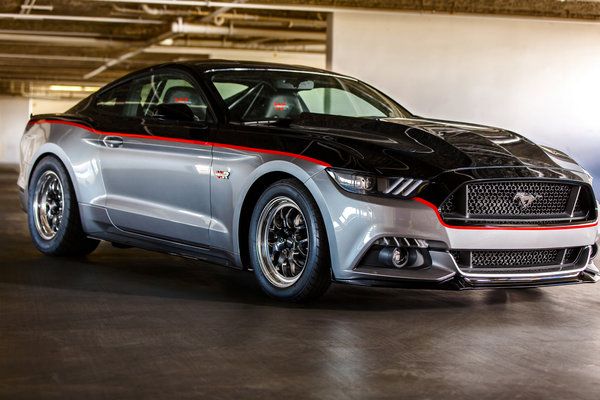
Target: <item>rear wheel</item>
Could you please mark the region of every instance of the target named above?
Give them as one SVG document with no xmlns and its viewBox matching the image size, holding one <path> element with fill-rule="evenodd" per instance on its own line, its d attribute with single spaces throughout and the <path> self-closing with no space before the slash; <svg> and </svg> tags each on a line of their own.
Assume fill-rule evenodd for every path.
<svg viewBox="0 0 600 400">
<path fill-rule="evenodd" d="M 28 193 L 28 223 L 31 236 L 36 247 L 44 254 L 58 256 L 80 256 L 88 254 L 98 246 L 99 241 L 87 238 L 82 229 L 77 201 L 73 187 L 68 175 L 63 165 L 55 157 L 45 157 L 37 165 L 32 175 Z"/>
<path fill-rule="evenodd" d="M 279 181 L 270 186 L 259 198 L 251 219 L 249 248 L 255 275 L 263 291 L 275 298 L 288 301 L 306 301 L 319 297 L 327 290 L 331 281 L 327 242 L 323 222 L 315 202 L 305 187 L 298 182 L 292 179 Z"/>
</svg>

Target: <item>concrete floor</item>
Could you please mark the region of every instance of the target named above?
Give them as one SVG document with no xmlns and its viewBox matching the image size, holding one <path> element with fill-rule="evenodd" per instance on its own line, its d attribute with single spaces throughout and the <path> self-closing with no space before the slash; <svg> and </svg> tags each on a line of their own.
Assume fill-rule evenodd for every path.
<svg viewBox="0 0 600 400">
<path fill-rule="evenodd" d="M 459 398 L 464 399 L 599 399 L 600 372 L 600 285 L 579 285 L 539 289 L 450 292 L 367 288 L 333 285 L 321 300 L 308 306 L 286 305 L 267 299 L 258 288 L 251 274 L 137 249 L 116 249 L 104 242 L 89 258 L 78 260 L 44 257 L 33 247 L 27 231 L 25 214 L 19 210 L 14 171 L 0 168 L 0 255 L 0 399 L 79 398 L 131 399 L 146 398 L 291 399 L 296 398 L 339 399 Z"/>
</svg>

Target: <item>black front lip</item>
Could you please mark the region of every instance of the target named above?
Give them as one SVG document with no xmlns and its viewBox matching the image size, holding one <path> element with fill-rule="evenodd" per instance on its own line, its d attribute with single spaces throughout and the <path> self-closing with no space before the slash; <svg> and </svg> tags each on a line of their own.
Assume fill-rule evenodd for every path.
<svg viewBox="0 0 600 400">
<path fill-rule="evenodd" d="M 461 276 L 456 276 L 441 282 L 410 281 L 385 278 L 363 278 L 340 280 L 336 280 L 336 282 L 362 286 L 398 288 L 423 289 L 438 290 L 462 290 L 501 289 L 514 289 L 544 287 L 589 283 L 595 283 L 600 279 L 600 275 L 594 273 L 585 269 L 577 275 L 572 277 L 563 277 L 549 278 L 542 281 L 528 282 L 515 282 L 499 281 L 487 283 L 475 283 Z"/>
<path fill-rule="evenodd" d="M 469 281 L 467 278 L 459 277 L 455 280 L 459 290 L 472 289 L 482 289 L 505 288 L 528 288 L 552 286 L 587 283 L 595 283 L 600 279 L 599 275 L 587 270 L 585 270 L 574 276 L 568 277 L 554 277 L 532 282 L 522 281 L 524 282 L 513 281 L 491 280 L 488 282 L 477 282 Z"/>
</svg>

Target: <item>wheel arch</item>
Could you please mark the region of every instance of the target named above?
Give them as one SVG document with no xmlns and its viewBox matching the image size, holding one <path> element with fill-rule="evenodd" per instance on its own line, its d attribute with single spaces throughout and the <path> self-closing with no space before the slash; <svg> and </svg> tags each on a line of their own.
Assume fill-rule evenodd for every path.
<svg viewBox="0 0 600 400">
<path fill-rule="evenodd" d="M 75 174 L 71 164 L 70 160 L 64 151 L 57 145 L 53 143 L 46 143 L 39 148 L 34 156 L 27 172 L 25 193 L 27 197 L 29 194 L 29 189 L 34 170 L 39 165 L 40 161 L 46 157 L 53 157 L 59 161 L 68 173 L 68 176 L 75 191 L 76 198 L 80 199 L 79 187 L 78 187 L 76 179 L 74 179 Z"/>
<path fill-rule="evenodd" d="M 304 186 L 308 191 L 314 200 L 323 220 L 326 231 L 326 236 L 329 243 L 335 237 L 331 223 L 328 222 L 329 212 L 322 207 L 325 204 L 324 199 L 318 188 L 311 179 L 312 174 L 309 174 L 310 169 L 305 169 L 295 164 L 285 163 L 287 165 L 275 165 L 262 171 L 262 173 L 256 174 L 256 178 L 252 180 L 244 194 L 243 199 L 239 208 L 238 217 L 234 219 L 237 228 L 234 234 L 235 246 L 239 255 L 239 262 L 242 267 L 247 268 L 249 264 L 249 251 L 248 242 L 250 222 L 251 216 L 257 201 L 261 194 L 272 184 L 280 180 L 287 179 L 294 179 Z M 336 258 L 332 252 L 335 246 L 328 246 L 328 253 L 330 262 Z"/>
</svg>

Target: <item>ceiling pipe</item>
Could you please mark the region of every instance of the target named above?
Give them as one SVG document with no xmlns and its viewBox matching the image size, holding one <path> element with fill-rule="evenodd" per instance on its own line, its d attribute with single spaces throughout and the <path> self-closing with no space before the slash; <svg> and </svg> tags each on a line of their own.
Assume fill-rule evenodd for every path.
<svg viewBox="0 0 600 400">
<path fill-rule="evenodd" d="M 13 33 L 0 33 L 0 41 L 21 42 L 49 43 L 58 44 L 65 46 L 83 46 L 106 47 L 111 47 L 122 46 L 125 44 L 116 41 L 85 37 L 74 37 L 54 35 L 35 34 Z"/>
<path fill-rule="evenodd" d="M 21 6 L 19 14 L 29 14 L 31 11 L 35 6 L 35 4 L 36 0 L 24 0 L 22 5 Z M 38 7 L 35 8 L 38 9 Z"/>
<path fill-rule="evenodd" d="M 217 20 L 221 19 L 226 20 L 242 21 L 248 23 L 271 25 L 277 24 L 298 27 L 321 28 L 326 28 L 327 24 L 326 20 L 318 20 L 297 18 L 279 17 L 268 16 L 244 13 L 237 13 L 223 13 L 213 19 L 213 24 L 220 25 Z M 202 17 L 210 14 L 209 12 L 196 9 L 179 10 L 162 8 L 153 8 L 144 3 L 140 8 L 131 8 L 121 7 L 113 4 L 114 11 L 121 14 L 128 14 L 160 16 L 179 16 L 183 17 L 198 16 Z"/>
<path fill-rule="evenodd" d="M 44 11 L 53 11 L 54 7 L 51 5 L 21 5 L 21 11 L 23 11 L 27 14 L 31 12 L 31 10 Z"/>
<path fill-rule="evenodd" d="M 226 7 L 240 9 L 251 9 L 268 10 L 291 11 L 314 12 L 366 12 L 374 12 L 366 8 L 352 7 L 324 6 L 312 5 L 280 4 L 237 3 L 233 2 L 203 1 L 177 0 L 178 1 L 168 0 L 91 0 L 93 1 L 117 3 L 155 4 L 162 5 L 191 6 L 189 7 Z"/>
<path fill-rule="evenodd" d="M 266 44 L 243 42 L 243 43 L 228 41 L 217 40 L 179 39 L 175 39 L 171 45 L 161 46 L 167 48 L 171 46 L 176 47 L 186 47 L 190 48 L 199 47 L 234 50 L 238 49 L 272 51 L 288 51 L 311 52 L 317 52 L 324 53 L 326 48 L 324 43 L 316 43 L 313 41 L 296 41 L 289 43 L 282 43 Z"/>
<path fill-rule="evenodd" d="M 97 68 L 89 73 L 85 74 L 82 78 L 86 80 L 99 74 L 103 72 L 109 68 L 141 53 L 142 53 L 145 48 L 155 45 L 165 40 L 173 38 L 176 35 L 172 32 L 167 32 L 146 42 L 141 48 L 131 51 L 120 56 L 116 58 L 110 60 L 103 65 Z"/>
<path fill-rule="evenodd" d="M 250 36 L 265 37 L 281 39 L 295 39 L 321 41 L 326 41 L 326 34 L 320 32 L 281 30 L 275 30 L 248 28 L 228 27 L 205 24 L 184 23 L 181 19 L 176 22 L 172 22 L 172 31 L 181 34 L 219 35 L 236 36 Z"/>
<path fill-rule="evenodd" d="M 36 14 L 34 15 L 28 14 L 0 13 L 0 19 L 29 20 L 52 20 L 65 21 L 88 22 L 111 23 L 138 24 L 164 24 L 164 21 L 142 19 L 122 18 L 100 17 L 77 16 L 59 15 L 42 15 Z"/>
<path fill-rule="evenodd" d="M 113 13 L 110 14 L 132 14 L 141 15 L 164 16 L 179 16 L 186 17 L 203 15 L 207 15 L 208 11 L 203 13 L 195 9 L 183 10 L 171 10 L 164 8 L 153 8 L 143 3 L 140 8 L 133 8 L 121 7 L 114 4 L 112 5 Z"/>
<path fill-rule="evenodd" d="M 91 62 L 103 62 L 109 59 L 108 58 L 100 57 L 74 56 L 49 55 L 29 54 L 0 53 L 0 58 L 19 59 L 47 60 L 68 61 Z"/>
<path fill-rule="evenodd" d="M 171 32 L 167 32 L 147 41 L 144 45 L 137 49 L 124 54 L 107 62 L 89 73 L 84 75 L 82 78 L 86 80 L 99 74 L 111 67 L 123 61 L 133 57 L 141 53 L 146 49 L 167 40 L 182 34 L 171 29 Z M 211 18 L 218 15 L 222 12 L 226 12 L 229 8 L 222 8 L 210 14 Z M 206 22 L 204 17 L 201 22 Z M 245 0 L 235 0 L 238 1 L 247 1 Z M 178 19 L 181 23 L 181 18 Z"/>
<path fill-rule="evenodd" d="M 153 54 L 174 54 L 191 56 L 208 55 L 214 58 L 226 58 L 231 57 L 235 53 L 237 54 L 246 53 L 245 58 L 249 55 L 255 56 L 259 55 L 261 59 L 269 59 L 273 58 L 274 53 L 279 57 L 287 57 L 302 58 L 314 60 L 320 60 L 325 58 L 323 52 L 298 52 L 284 51 L 262 50 L 250 49 L 228 48 L 200 47 L 196 47 L 158 46 L 152 46 L 143 50 L 144 53 Z"/>
<path fill-rule="evenodd" d="M 89 79 L 103 72 L 109 68 L 121 62 L 137 55 L 167 39 L 171 39 L 183 34 L 205 34 L 228 35 L 259 36 L 264 36 L 276 38 L 315 40 L 325 41 L 326 35 L 321 33 L 309 32 L 282 31 L 245 28 L 224 27 L 205 24 L 192 24 L 184 23 L 181 17 L 177 19 L 179 20 L 171 25 L 171 32 L 167 32 L 146 42 L 142 47 L 122 55 L 107 62 L 103 65 L 88 73 L 83 76 L 84 79 Z M 245 4 L 241 2 L 247 0 L 237 0 L 238 2 L 227 3 L 227 5 L 203 18 L 200 22 L 206 22 L 227 11 L 235 5 Z"/>
<path fill-rule="evenodd" d="M 0 29 L 0 33 L 7 34 L 20 34 L 43 35 L 52 35 L 68 37 L 90 37 L 99 38 L 105 36 L 99 33 L 83 32 L 52 31 L 27 30 L 20 30 Z"/>
<path fill-rule="evenodd" d="M 215 19 L 222 14 L 228 11 L 234 7 L 225 6 L 218 9 L 201 19 L 201 22 L 208 22 L 214 19 Z M 247 0 L 234 0 L 235 5 L 239 5 L 239 4 L 247 2 Z"/>
</svg>

